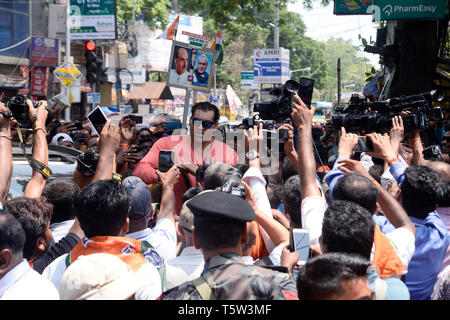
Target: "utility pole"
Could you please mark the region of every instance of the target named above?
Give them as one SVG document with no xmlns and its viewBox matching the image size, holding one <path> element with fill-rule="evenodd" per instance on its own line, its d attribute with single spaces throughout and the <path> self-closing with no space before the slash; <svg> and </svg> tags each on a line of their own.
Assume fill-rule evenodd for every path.
<svg viewBox="0 0 450 320">
<path fill-rule="evenodd" d="M 122 103 L 122 86 L 120 76 L 120 64 L 119 49 L 117 40 L 115 40 L 115 58 L 116 64 L 115 69 L 116 77 L 116 81 L 117 95 L 116 93 L 117 101 L 117 106 L 119 110 Z"/>
<path fill-rule="evenodd" d="M 132 3 L 132 17 L 133 27 L 134 27 L 136 19 L 134 18 L 136 18 L 135 11 L 135 0 L 133 0 Z"/>
<path fill-rule="evenodd" d="M 275 4 L 274 21 L 274 48 L 277 49 L 279 48 L 279 7 L 280 3 L 279 0 L 275 0 Z"/>
<path fill-rule="evenodd" d="M 337 92 L 337 102 L 339 107 L 341 104 L 341 58 L 338 58 L 337 65 L 337 81 L 338 79 L 337 87 L 338 85 Z"/>
<path fill-rule="evenodd" d="M 70 12 L 71 14 L 70 5 L 70 0 L 66 0 L 66 52 L 65 61 L 66 63 L 70 61 L 71 63 L 71 56 L 70 31 Z M 71 92 L 70 87 L 65 87 L 65 94 L 69 102 L 69 107 L 64 110 L 65 114 L 64 119 L 65 117 L 65 121 L 70 121 L 71 119 L 70 112 L 71 114 L 71 100 L 70 96 Z"/>
</svg>

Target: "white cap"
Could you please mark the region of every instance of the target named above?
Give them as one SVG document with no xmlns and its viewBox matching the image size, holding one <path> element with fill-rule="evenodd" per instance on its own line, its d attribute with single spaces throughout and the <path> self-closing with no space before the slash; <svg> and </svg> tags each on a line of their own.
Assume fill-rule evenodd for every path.
<svg viewBox="0 0 450 320">
<path fill-rule="evenodd" d="M 67 141 L 72 143 L 73 145 L 74 143 L 73 139 L 67 134 L 65 133 L 58 133 L 52 138 L 51 143 L 52 144 L 59 145 L 63 142 Z"/>
<path fill-rule="evenodd" d="M 60 283 L 60 300 L 124 300 L 129 298 L 140 289 L 153 283 L 145 272 L 136 272 L 118 257 L 110 254 L 99 253 L 78 257 L 65 271 Z"/>
</svg>

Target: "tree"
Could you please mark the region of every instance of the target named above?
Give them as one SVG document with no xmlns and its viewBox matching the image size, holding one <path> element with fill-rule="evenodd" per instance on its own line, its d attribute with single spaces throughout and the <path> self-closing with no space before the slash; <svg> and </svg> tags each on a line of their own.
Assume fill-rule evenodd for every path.
<svg viewBox="0 0 450 320">
<path fill-rule="evenodd" d="M 133 4 L 134 2 L 135 16 L 144 15 L 144 21 L 151 27 L 155 27 L 164 28 L 168 23 L 168 14 L 167 9 L 172 5 L 170 0 L 118 0 L 116 8 L 117 8 L 117 20 L 119 24 L 131 21 L 132 20 Z"/>
<path fill-rule="evenodd" d="M 330 71 L 324 91 L 321 96 L 321 100 L 333 101 L 334 96 L 337 92 L 337 59 L 341 57 L 341 77 L 343 88 L 343 92 L 349 91 L 354 92 L 362 92 L 365 85 L 365 72 L 369 71 L 372 67 L 366 58 L 362 56 L 357 46 L 351 44 L 350 40 L 344 40 L 341 38 L 330 38 L 325 44 L 325 59 L 330 67 Z M 345 85 L 351 85 L 346 91 Z"/>
</svg>

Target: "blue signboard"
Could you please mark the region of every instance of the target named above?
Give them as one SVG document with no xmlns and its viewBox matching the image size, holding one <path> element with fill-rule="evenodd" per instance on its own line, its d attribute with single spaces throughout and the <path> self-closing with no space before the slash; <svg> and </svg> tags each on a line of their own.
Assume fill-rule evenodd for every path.
<svg viewBox="0 0 450 320">
<path fill-rule="evenodd" d="M 255 83 L 283 83 L 289 79 L 289 51 L 283 48 L 278 49 L 254 49 L 254 79 Z"/>
</svg>

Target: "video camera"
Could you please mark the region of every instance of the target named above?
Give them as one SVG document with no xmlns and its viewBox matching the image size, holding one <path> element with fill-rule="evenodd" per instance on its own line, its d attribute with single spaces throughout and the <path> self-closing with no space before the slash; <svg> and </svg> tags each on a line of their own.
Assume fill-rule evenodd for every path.
<svg viewBox="0 0 450 320">
<path fill-rule="evenodd" d="M 429 122 L 443 119 L 442 111 L 440 107 L 433 108 L 432 101 L 442 101 L 444 97 L 443 91 L 439 90 L 432 91 L 410 96 L 401 96 L 384 101 L 368 102 L 363 98 L 356 94 L 352 96 L 348 105 L 335 107 L 332 117 L 333 127 L 338 130 L 344 125 L 347 132 L 375 132 L 384 133 L 389 132 L 392 127 L 392 118 L 395 116 L 401 116 L 403 121 L 405 132 L 428 128 Z"/>
<path fill-rule="evenodd" d="M 292 112 L 292 105 L 294 93 L 298 91 L 299 87 L 299 83 L 293 80 L 288 80 L 285 84 L 279 87 L 274 88 L 269 91 L 269 94 L 276 97 L 276 98 L 269 102 L 263 102 L 255 103 L 254 107 L 254 111 L 259 113 L 259 117 L 264 120 L 272 120 L 281 121 L 289 118 Z"/>
<path fill-rule="evenodd" d="M 254 111 L 259 113 L 260 118 L 264 120 L 274 120 L 280 122 L 290 117 L 292 112 L 292 105 L 294 94 L 296 92 L 308 108 L 310 108 L 312 99 L 314 84 L 314 79 L 303 77 L 301 77 L 298 82 L 291 80 L 286 81 L 284 85 L 274 88 L 268 94 L 277 97 L 270 102 L 264 102 L 256 103 L 254 107 Z"/>
</svg>

